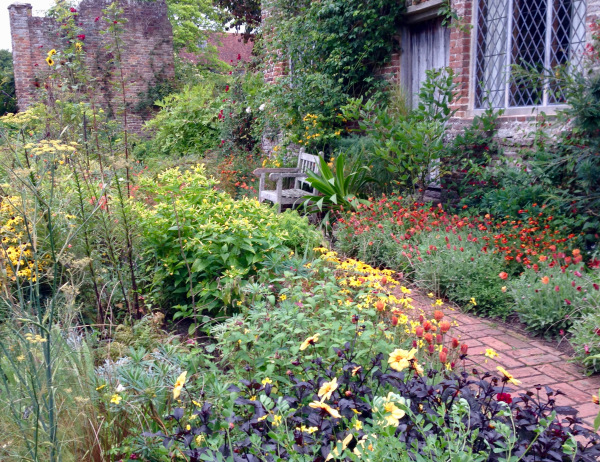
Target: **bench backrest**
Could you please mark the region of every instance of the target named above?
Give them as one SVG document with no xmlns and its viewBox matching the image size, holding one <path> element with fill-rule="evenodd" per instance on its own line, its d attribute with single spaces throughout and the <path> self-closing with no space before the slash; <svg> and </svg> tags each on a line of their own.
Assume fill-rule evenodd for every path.
<svg viewBox="0 0 600 462">
<path fill-rule="evenodd" d="M 303 173 L 309 170 L 317 174 L 319 173 L 319 156 L 306 153 L 304 149 L 301 149 L 298 156 L 298 163 L 297 168 Z M 295 180 L 294 188 L 299 189 L 303 189 L 309 191 L 313 191 L 313 189 L 309 182 L 304 178 L 300 178 Z"/>
</svg>

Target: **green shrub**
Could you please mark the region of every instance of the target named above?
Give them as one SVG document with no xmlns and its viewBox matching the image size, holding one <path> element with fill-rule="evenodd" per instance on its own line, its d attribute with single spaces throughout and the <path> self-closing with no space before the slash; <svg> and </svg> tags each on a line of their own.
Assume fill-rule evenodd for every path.
<svg viewBox="0 0 600 462">
<path fill-rule="evenodd" d="M 575 350 L 576 356 L 576 360 L 585 366 L 590 373 L 595 373 L 600 372 L 600 311 L 597 310 L 584 316 L 579 320 L 575 322 L 571 330 L 572 334 L 571 342 Z"/>
<path fill-rule="evenodd" d="M 593 286 L 598 283 L 597 273 L 586 273 L 582 267 L 578 270 L 573 267 L 564 270 L 559 266 L 550 267 L 545 265 L 538 271 L 527 269 L 520 277 L 509 284 L 510 289 L 514 298 L 516 311 L 529 330 L 541 335 L 554 336 L 562 331 L 566 332 L 578 318 L 600 307 L 600 293 Z"/>
<path fill-rule="evenodd" d="M 270 208 L 253 200 L 234 201 L 229 194 L 215 190 L 216 181 L 206 177 L 204 167 L 198 166 L 188 170 L 170 169 L 159 175 L 156 182 L 146 178 L 139 181 L 155 206 L 149 210 L 138 203 L 137 208 L 142 226 L 143 240 L 142 244 L 146 275 L 152 282 L 152 299 L 163 306 L 177 309 L 175 317 L 188 316 L 205 310 L 213 314 L 231 303 L 233 295 L 239 292 L 241 282 L 249 279 L 261 269 L 267 256 L 279 252 L 288 252 L 298 246 L 300 236 L 307 242 L 318 242 L 320 238 L 318 232 L 310 227 L 306 219 L 279 216 Z M 296 232 L 294 236 L 289 236 L 289 231 Z"/>
<path fill-rule="evenodd" d="M 442 294 L 465 309 L 481 314 L 505 318 L 512 313 L 511 298 L 502 290 L 503 282 L 498 276 L 505 268 L 503 258 L 491 252 L 483 252 L 478 240 L 468 239 L 467 235 L 445 233 L 437 231 L 423 235 L 416 251 L 419 255 L 415 255 L 412 260 L 414 264 L 414 278 L 423 288 Z"/>
<path fill-rule="evenodd" d="M 219 143 L 219 115 L 220 105 L 217 98 L 218 92 L 215 83 L 207 81 L 194 86 L 185 88 L 182 92 L 170 95 L 155 104 L 162 108 L 155 118 L 147 123 L 147 129 L 154 131 L 154 143 L 157 150 L 164 155 L 174 155 L 181 156 L 191 154 L 203 155 L 205 151 L 217 147 Z"/>
</svg>

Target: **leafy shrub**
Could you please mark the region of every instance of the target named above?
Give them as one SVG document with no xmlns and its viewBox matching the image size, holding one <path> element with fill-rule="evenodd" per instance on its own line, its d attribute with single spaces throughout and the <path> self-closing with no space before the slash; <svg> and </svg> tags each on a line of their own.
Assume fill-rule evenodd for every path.
<svg viewBox="0 0 600 462">
<path fill-rule="evenodd" d="M 394 182 L 408 194 L 412 194 L 416 200 L 422 200 L 429 182 L 441 173 L 432 173 L 441 157 L 444 147 L 445 126 L 453 113 L 450 107 L 454 97 L 455 82 L 451 69 L 427 71 L 427 79 L 423 84 L 419 93 L 419 106 L 407 114 L 388 106 L 378 107 L 376 101 L 371 100 L 363 104 L 363 98 L 352 101 L 341 109 L 347 119 L 357 121 L 360 127 L 374 141 L 372 155 L 382 160 L 386 169 L 394 175 Z"/>
<path fill-rule="evenodd" d="M 529 330 L 542 335 L 553 336 L 563 332 L 567 332 L 576 320 L 585 314 L 600 309 L 600 293 L 596 288 L 600 282 L 596 271 L 588 274 L 583 267 L 576 269 L 572 266 L 566 269 L 557 265 L 545 265 L 538 271 L 527 269 L 519 278 L 515 279 L 508 284 L 514 298 L 515 308 L 520 318 L 526 325 Z"/>
<path fill-rule="evenodd" d="M 217 399 L 197 395 L 187 388 L 187 374 L 180 375 L 173 388 L 174 396 L 181 398 L 183 406 L 176 407 L 162 422 L 161 431 L 144 433 L 146 437 L 160 441 L 162 446 L 148 444 L 147 457 L 162 454 L 164 460 L 180 450 L 190 461 L 236 459 L 241 461 L 326 460 L 412 460 L 420 454 L 441 454 L 444 461 L 454 452 L 471 460 L 500 461 L 513 456 L 525 461 L 550 460 L 592 460 L 600 455 L 600 445 L 594 433 L 582 427 L 574 409 L 556 406 L 556 399 L 561 393 L 548 388 L 513 396 L 510 386 L 514 381 L 510 373 L 502 370 L 500 378 L 488 374 L 441 372 L 432 368 L 424 372 L 416 359 L 397 360 L 397 353 L 410 356 L 410 352 L 397 350 L 386 356 L 374 348 L 364 355 L 356 343 L 364 333 L 356 329 L 353 342 L 340 340 L 330 355 L 319 347 L 320 339 L 312 337 L 303 342 L 299 357 L 285 373 L 285 378 L 254 376 L 230 387 Z"/>
<path fill-rule="evenodd" d="M 239 292 L 241 282 L 255 275 L 263 266 L 267 255 L 279 252 L 289 252 L 288 242 L 293 246 L 299 241 L 297 236 L 290 237 L 286 229 L 281 226 L 281 216 L 276 215 L 273 210 L 253 200 L 234 201 L 228 194 L 215 190 L 216 181 L 205 176 L 203 165 L 189 170 L 170 169 L 159 175 L 156 182 L 145 178 L 139 182 L 155 206 L 146 211 L 140 203 L 138 209 L 144 236 L 143 242 L 146 273 L 152 282 L 154 300 L 164 306 L 170 306 L 176 309 L 175 317 L 197 315 L 203 310 L 215 313 L 232 302 L 232 295 Z M 302 234 L 307 242 L 321 240 L 318 232 L 312 229 L 306 220 L 298 219 L 291 228 Z M 285 227 L 290 227 L 290 215 L 284 218 Z"/>
<path fill-rule="evenodd" d="M 157 149 L 164 155 L 176 155 L 181 156 L 191 154 L 202 155 L 208 150 L 216 148 L 219 143 L 219 129 L 218 120 L 220 105 L 217 100 L 218 92 L 216 84 L 210 80 L 194 86 L 185 88 L 182 92 L 169 95 L 156 103 L 161 109 L 155 118 L 147 123 L 147 129 L 154 131 L 154 143 Z"/>
<path fill-rule="evenodd" d="M 423 236 L 420 244 L 409 247 L 416 255 L 411 260 L 414 271 L 414 278 L 422 287 L 444 295 L 463 307 L 466 311 L 474 311 L 481 314 L 505 318 L 512 313 L 511 297 L 502 290 L 503 282 L 497 275 L 504 270 L 505 264 L 502 258 L 496 254 L 489 252 L 481 252 L 480 240 L 467 233 L 455 234 L 429 233 Z"/>
<path fill-rule="evenodd" d="M 576 353 L 576 359 L 588 369 L 590 373 L 600 372 L 600 312 L 597 308 L 596 312 L 591 312 L 585 315 L 579 320 L 575 321 L 571 330 L 572 336 L 571 341 Z"/>
<path fill-rule="evenodd" d="M 350 165 L 346 163 L 346 156 L 342 152 L 335 161 L 335 169 L 332 162 L 331 168 L 322 156 L 319 157 L 319 174 L 307 170 L 307 180 L 315 190 L 315 194 L 307 194 L 304 198 L 304 206 L 312 212 L 326 212 L 323 221 L 327 227 L 335 220 L 339 211 L 356 209 L 364 201 L 360 199 L 363 187 L 373 180 L 368 176 L 369 168 L 363 165 L 359 159 Z"/>
</svg>

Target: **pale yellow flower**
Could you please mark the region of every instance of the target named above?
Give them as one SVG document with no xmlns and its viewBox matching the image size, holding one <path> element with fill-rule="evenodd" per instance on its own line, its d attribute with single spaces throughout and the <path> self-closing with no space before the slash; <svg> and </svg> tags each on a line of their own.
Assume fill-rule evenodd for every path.
<svg viewBox="0 0 600 462">
<path fill-rule="evenodd" d="M 417 350 L 413 348 L 413 349 L 409 351 L 401 349 L 397 349 L 392 352 L 389 357 L 388 362 L 391 368 L 399 372 L 405 369 L 410 365 L 410 361 L 414 359 Z"/>
<path fill-rule="evenodd" d="M 520 385 L 521 383 L 522 382 L 516 379 L 508 372 L 502 367 L 498 365 L 497 369 L 505 378 L 507 383 L 511 383 L 515 385 Z"/>
<path fill-rule="evenodd" d="M 331 382 L 327 382 L 323 383 L 318 392 L 318 395 L 321 399 L 321 401 L 329 400 L 334 391 L 338 388 L 337 378 L 334 378 Z"/>
<path fill-rule="evenodd" d="M 300 349 L 301 351 L 305 350 L 310 346 L 308 345 L 313 345 L 318 341 L 320 333 L 319 335 L 318 333 L 308 338 L 301 344 Z"/>
<path fill-rule="evenodd" d="M 173 397 L 174 399 L 178 399 L 185 384 L 187 376 L 187 371 L 183 371 L 177 379 L 173 390 Z"/>
</svg>

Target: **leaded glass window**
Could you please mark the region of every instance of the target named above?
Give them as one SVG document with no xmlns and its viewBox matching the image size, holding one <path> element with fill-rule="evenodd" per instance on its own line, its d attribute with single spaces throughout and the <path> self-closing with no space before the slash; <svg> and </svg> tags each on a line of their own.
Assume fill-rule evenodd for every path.
<svg viewBox="0 0 600 462">
<path fill-rule="evenodd" d="M 475 108 L 481 108 L 489 104 L 497 108 L 543 106 L 565 103 L 565 98 L 555 79 L 548 78 L 548 71 L 558 75 L 567 66 L 580 66 L 585 44 L 586 0 L 478 0 L 476 30 L 475 97 Z M 528 71 L 523 73 L 519 69 Z"/>
</svg>

